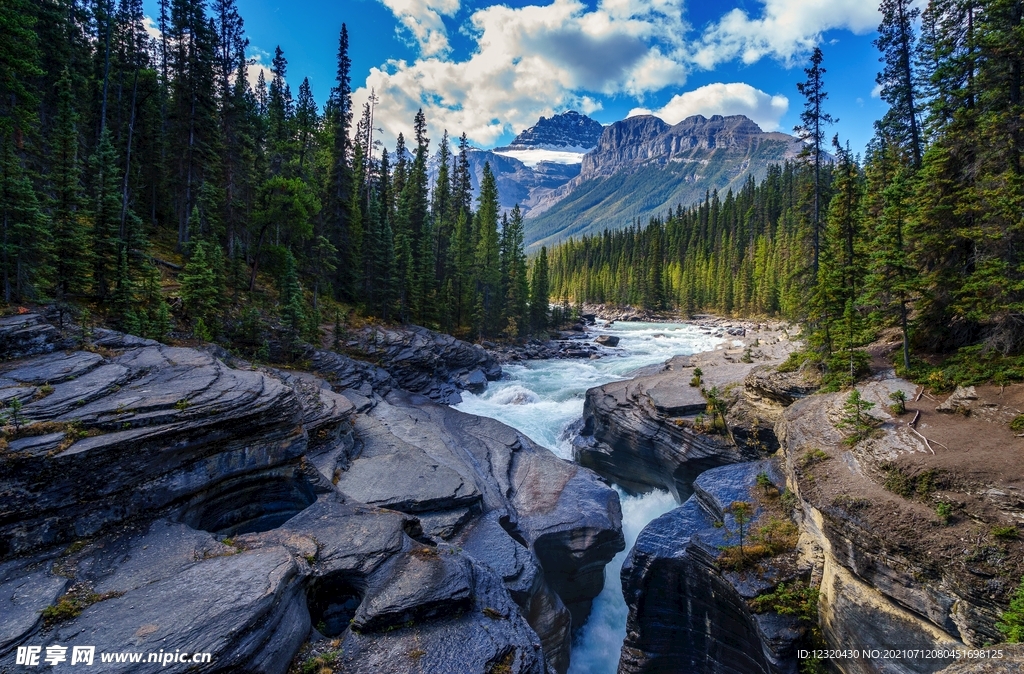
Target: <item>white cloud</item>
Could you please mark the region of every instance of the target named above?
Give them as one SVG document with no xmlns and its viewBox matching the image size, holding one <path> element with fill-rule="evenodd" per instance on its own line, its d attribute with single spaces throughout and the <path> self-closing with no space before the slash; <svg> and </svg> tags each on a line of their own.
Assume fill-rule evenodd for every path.
<svg viewBox="0 0 1024 674">
<path fill-rule="evenodd" d="M 772 96 L 745 83 L 714 83 L 673 97 L 664 107 L 654 111 L 643 108 L 636 108 L 629 113 L 629 117 L 646 114 L 652 114 L 671 124 L 675 124 L 692 115 L 746 115 L 766 131 L 778 130 L 781 119 L 788 110 L 789 102 L 787 97 L 780 95 Z"/>
<path fill-rule="evenodd" d="M 460 9 L 460 0 L 380 0 L 390 10 L 400 22 L 399 30 L 404 29 L 410 33 L 424 56 L 445 55 L 450 50 L 446 29 L 442 20 L 443 16 L 453 17 Z"/>
<path fill-rule="evenodd" d="M 865 0 L 763 0 L 763 10 L 760 17 L 753 18 L 744 10 L 734 9 L 706 29 L 701 41 L 693 53 L 694 62 L 710 70 L 720 63 L 738 58 L 749 65 L 767 56 L 791 64 L 821 41 L 821 33 L 831 29 L 846 28 L 857 34 L 864 34 L 876 28 L 880 20 L 876 2 Z"/>
<path fill-rule="evenodd" d="M 161 38 L 162 34 L 154 18 L 144 14 L 143 21 L 145 31 L 150 38 L 154 40 L 158 40 Z"/>
<path fill-rule="evenodd" d="M 538 118 L 572 108 L 588 114 L 600 109 L 599 96 L 621 94 L 637 96 L 685 82 L 688 57 L 684 37 L 688 29 L 682 18 L 681 0 L 602 0 L 594 10 L 579 0 L 554 0 L 549 4 L 510 8 L 499 4 L 474 11 L 463 30 L 477 42 L 474 52 L 464 61 L 445 60 L 428 44 L 415 61 L 394 60 L 371 70 L 364 86 L 354 93 L 355 110 L 359 110 L 373 87 L 382 100 L 376 119 L 385 130 L 385 141 L 391 143 L 401 130 L 408 136 L 416 109 L 424 108 L 434 141 L 444 128 L 456 134 L 464 131 L 476 144 L 491 145 L 506 131 L 518 131 L 534 124 Z M 436 15 L 446 7 L 457 6 L 457 0 L 430 0 L 416 5 L 428 7 Z M 380 0 L 390 7 L 404 2 L 414 7 L 414 0 Z"/>
<path fill-rule="evenodd" d="M 883 87 L 882 84 L 876 84 L 874 88 L 872 89 L 871 93 L 871 97 L 876 99 L 880 99 Z"/>
</svg>

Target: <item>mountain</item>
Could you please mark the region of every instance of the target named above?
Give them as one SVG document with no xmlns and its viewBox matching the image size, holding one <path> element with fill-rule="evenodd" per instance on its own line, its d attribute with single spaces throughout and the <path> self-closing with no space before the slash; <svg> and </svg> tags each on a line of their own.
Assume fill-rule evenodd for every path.
<svg viewBox="0 0 1024 674">
<path fill-rule="evenodd" d="M 522 132 L 507 146 L 494 149 L 493 153 L 518 159 L 529 166 L 534 166 L 542 162 L 566 164 L 579 164 L 584 154 L 597 146 L 604 128 L 600 123 L 575 111 L 569 111 L 550 118 L 541 117 L 537 124 Z"/>
<path fill-rule="evenodd" d="M 752 174 L 757 180 L 765 175 L 769 164 L 795 158 L 803 147 L 799 139 L 786 134 L 765 132 L 754 122 L 742 115 L 724 117 L 716 115 L 709 119 L 702 116 L 690 117 L 673 126 L 654 116 L 633 117 L 605 127 L 596 148 L 583 156 L 580 173 L 562 186 L 534 196 L 526 227 L 527 242 L 533 246 L 549 245 L 566 238 L 629 226 L 637 218 L 645 220 L 679 204 L 688 205 L 702 198 L 708 190 L 736 188 Z"/>
<path fill-rule="evenodd" d="M 567 164 L 545 161 L 530 165 L 516 158 L 495 153 L 494 151 L 470 148 L 467 155 L 469 161 L 472 192 L 475 209 L 485 163 L 489 163 L 497 184 L 500 208 L 504 211 L 508 211 L 518 204 L 526 216 L 535 204 L 546 199 L 556 189 L 563 186 L 580 172 L 580 162 Z M 436 180 L 439 163 L 438 156 L 434 155 L 428 164 L 428 177 L 432 184 Z"/>
<path fill-rule="evenodd" d="M 546 198 L 555 190 L 563 186 L 578 175 L 582 166 L 578 163 L 568 164 L 546 161 L 540 161 L 532 166 L 514 157 L 499 154 L 493 151 L 473 149 L 468 154 L 474 198 L 478 195 L 484 164 L 488 162 L 496 180 L 501 208 L 508 211 L 518 203 L 525 214 L 529 214 L 537 202 Z"/>
<path fill-rule="evenodd" d="M 496 152 L 515 150 L 580 148 L 591 149 L 597 145 L 602 135 L 604 128 L 600 123 L 575 111 L 569 111 L 550 118 L 541 117 L 537 124 L 522 132 L 506 147 L 495 149 Z"/>
</svg>

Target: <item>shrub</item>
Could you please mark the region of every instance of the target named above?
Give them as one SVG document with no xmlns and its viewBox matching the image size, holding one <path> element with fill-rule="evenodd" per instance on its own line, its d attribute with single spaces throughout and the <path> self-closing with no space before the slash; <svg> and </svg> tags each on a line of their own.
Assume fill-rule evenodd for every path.
<svg viewBox="0 0 1024 674">
<path fill-rule="evenodd" d="M 890 410 L 894 415 L 899 416 L 907 413 L 906 406 L 907 397 L 904 391 L 898 390 L 889 395 L 890 400 L 894 403 L 890 406 Z"/>
<path fill-rule="evenodd" d="M 820 449 L 807 449 L 799 461 L 800 467 L 805 469 L 830 458 L 829 455 Z"/>
<path fill-rule="evenodd" d="M 996 623 L 996 627 L 1006 638 L 1006 642 L 1011 643 L 1019 643 L 1024 641 L 1024 578 L 1022 578 L 1021 583 L 1007 610 L 1001 616 L 999 622 Z"/>
<path fill-rule="evenodd" d="M 994 526 L 991 532 L 994 538 L 1006 540 L 1013 540 L 1018 538 L 1018 529 L 1012 525 L 1010 526 Z"/>
<path fill-rule="evenodd" d="M 1024 413 L 1014 418 L 1010 423 L 1010 429 L 1015 433 L 1024 433 Z"/>
<path fill-rule="evenodd" d="M 753 610 L 760 613 L 771 611 L 784 615 L 792 615 L 802 620 L 812 624 L 816 623 L 818 615 L 818 602 L 819 592 L 817 588 L 798 583 L 788 585 L 781 583 L 773 591 L 760 596 L 750 601 Z"/>
<path fill-rule="evenodd" d="M 880 466 L 885 473 L 883 487 L 889 491 L 905 498 L 911 498 L 915 496 L 925 498 L 938 489 L 942 480 L 939 472 L 933 469 L 921 472 L 915 476 L 909 475 L 903 468 L 891 463 Z"/>
<path fill-rule="evenodd" d="M 951 504 L 944 502 L 940 502 L 936 508 L 936 513 L 942 522 L 944 524 L 948 524 L 952 516 L 953 508 Z"/>
</svg>

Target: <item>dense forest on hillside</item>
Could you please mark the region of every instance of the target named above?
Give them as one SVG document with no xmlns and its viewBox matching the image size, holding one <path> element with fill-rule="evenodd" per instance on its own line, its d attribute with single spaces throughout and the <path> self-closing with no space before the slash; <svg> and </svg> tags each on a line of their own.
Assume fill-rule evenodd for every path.
<svg viewBox="0 0 1024 674">
<path fill-rule="evenodd" d="M 501 214 L 493 176 L 485 172 L 478 200 L 471 199 L 466 137 L 453 149 L 446 134 L 437 145 L 437 181 L 428 185 L 426 119 L 416 115 L 414 139 L 401 138 L 391 153 L 373 139 L 372 107 L 353 111 L 347 29 L 341 26 L 336 84 L 323 111 L 316 104 L 307 79 L 289 78 L 286 55 L 278 48 L 267 76 L 250 83 L 244 26 L 234 0 L 161 0 L 156 37 L 147 33 L 141 0 L 8 0 L 0 4 L 0 280 L 4 304 L 55 303 L 63 320 L 101 320 L 130 332 L 161 338 L 171 333 L 259 346 L 271 326 L 296 338 L 318 341 L 322 327 L 351 309 L 385 320 L 416 322 L 466 336 L 518 336 L 544 327 L 548 315 L 543 268 L 529 287 L 520 213 Z"/>
<path fill-rule="evenodd" d="M 767 177 L 622 231 L 571 241 L 537 256 L 528 271 L 520 212 L 501 213 L 493 176 L 486 170 L 478 199 L 472 199 L 466 137 L 451 143 L 446 132 L 432 149 L 422 111 L 414 120 L 414 133 L 390 151 L 373 138 L 374 104 L 353 111 L 347 30 L 341 26 L 336 83 L 321 110 L 307 81 L 289 76 L 286 55 L 278 48 L 268 73 L 251 82 L 244 26 L 234 0 L 162 0 L 154 34 L 147 33 L 141 0 L 8 0 L 0 5 L 0 295 L 10 310 L 28 302 L 53 304 L 63 320 L 101 321 L 142 335 L 217 338 L 258 349 L 272 330 L 312 342 L 352 312 L 388 321 L 415 322 L 466 337 L 522 337 L 547 327 L 549 298 L 562 306 L 588 301 L 740 314 L 776 315 L 808 323 L 820 352 L 850 352 L 886 326 L 901 329 L 907 343 L 935 353 L 980 344 L 987 352 L 1011 355 L 1024 351 L 1024 185 L 1021 178 L 1023 33 L 1021 0 L 931 0 L 922 11 L 908 0 L 884 0 L 879 35 L 881 97 L 891 106 L 864 157 L 856 156 L 829 132 L 826 56 L 816 49 L 798 89 L 805 101 L 800 130 L 807 149 L 800 161 L 772 168 Z M 436 156 L 436 181 L 426 164 Z"/>
<path fill-rule="evenodd" d="M 907 0 L 884 0 L 877 44 L 883 65 L 877 81 L 890 111 L 877 123 L 875 136 L 864 157 L 853 156 L 837 137 L 832 140 L 831 157 L 826 155 L 829 122 L 823 52 L 816 50 L 799 89 L 806 102 L 799 131 L 807 143 L 802 161 L 773 169 L 761 184 L 748 183 L 736 193 L 709 194 L 704 201 L 622 231 L 568 242 L 551 251 L 552 294 L 574 300 L 725 313 L 781 316 L 809 324 L 816 348 L 828 355 L 843 352 L 870 341 L 880 328 L 899 328 L 905 338 L 904 365 L 909 365 L 910 345 L 932 354 L 967 347 L 973 360 L 1019 354 L 1024 350 L 1024 188 L 1021 153 L 1024 146 L 1024 108 L 1021 100 L 1024 57 L 1024 4 L 1018 0 L 932 0 L 922 12 Z M 1005 372 L 1024 378 L 1019 363 Z"/>
</svg>

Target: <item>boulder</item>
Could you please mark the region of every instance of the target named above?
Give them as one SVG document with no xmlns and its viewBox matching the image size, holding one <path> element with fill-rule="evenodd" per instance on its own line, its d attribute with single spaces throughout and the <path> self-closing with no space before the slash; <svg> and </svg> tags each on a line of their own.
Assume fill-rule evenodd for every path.
<svg viewBox="0 0 1024 674">
<path fill-rule="evenodd" d="M 484 376 L 483 386 L 501 376 L 501 366 L 483 347 L 467 343 L 450 336 L 416 326 L 394 327 L 373 327 L 349 332 L 344 346 L 347 353 L 360 359 L 372 361 L 391 375 L 399 388 L 424 395 L 438 402 L 451 403 L 459 402 L 459 390 L 480 390 L 477 371 Z M 323 370 L 313 362 L 318 372 Z"/>
<path fill-rule="evenodd" d="M 619 344 L 620 338 L 616 336 L 612 335 L 600 335 L 595 339 L 595 343 L 604 346 L 611 347 L 615 347 Z"/>
<path fill-rule="evenodd" d="M 979 399 L 974 386 L 967 387 L 959 386 L 956 389 L 948 398 L 935 408 L 937 412 L 947 414 L 953 414 L 957 413 L 966 415 L 970 413 L 972 407 L 971 403 Z"/>
</svg>

